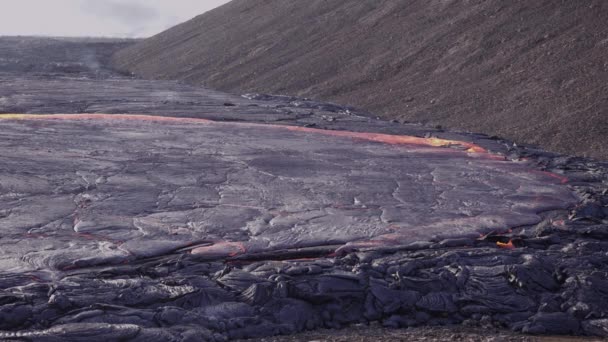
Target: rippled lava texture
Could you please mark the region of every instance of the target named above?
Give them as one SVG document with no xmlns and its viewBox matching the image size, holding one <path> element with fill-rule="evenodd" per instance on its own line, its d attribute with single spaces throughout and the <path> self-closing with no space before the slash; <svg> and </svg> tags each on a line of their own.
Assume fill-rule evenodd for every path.
<svg viewBox="0 0 608 342">
<path fill-rule="evenodd" d="M 584 159 L 559 156 L 481 135 L 456 133 L 371 119 L 348 107 L 283 96 L 253 95 L 242 97 L 165 81 L 148 81 L 121 76 L 104 67 L 103 56 L 91 51 L 90 42 L 63 42 L 1 38 L 0 111 L 7 113 L 62 113 L 66 115 L 1 115 L 0 129 L 0 339 L 56 341 L 71 340 L 218 340 L 286 334 L 323 327 L 336 328 L 355 323 L 379 322 L 387 327 L 447 324 L 494 325 L 528 333 L 608 335 L 608 239 L 606 165 Z M 154 115 L 93 115 L 104 112 Z M 57 52 L 41 59 L 48 50 Z"/>
<path fill-rule="evenodd" d="M 403 244 L 427 240 L 436 235 L 477 237 L 482 233 L 538 223 L 542 220 L 536 213 L 552 209 L 565 209 L 575 203 L 575 197 L 558 179 L 510 161 L 491 159 L 487 153 L 470 153 L 449 148 L 408 145 L 391 145 L 325 135 L 322 131 L 302 132 L 286 130 L 284 126 L 255 126 L 243 124 L 181 123 L 142 120 L 124 121 L 117 115 L 106 119 L 72 120 L 69 115 L 62 119 L 37 121 L 32 119 L 1 121 L 0 128 L 3 137 L 0 176 L 3 237 L 5 245 L 1 255 L 4 268 L 21 272 L 67 270 L 107 264 L 119 264 L 147 257 L 155 257 L 192 245 L 193 253 L 221 257 L 264 251 L 343 244 L 366 239 L 377 239 L 369 242 Z"/>
</svg>

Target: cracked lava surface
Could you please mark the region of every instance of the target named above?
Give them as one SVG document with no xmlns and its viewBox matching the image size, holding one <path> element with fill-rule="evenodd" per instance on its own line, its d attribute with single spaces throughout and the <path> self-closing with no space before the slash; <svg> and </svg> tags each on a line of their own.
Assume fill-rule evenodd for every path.
<svg viewBox="0 0 608 342">
<path fill-rule="evenodd" d="M 471 144 L 401 136 L 329 131 L 289 126 L 270 126 L 242 123 L 221 123 L 198 119 L 89 114 L 85 115 L 0 115 L 1 142 L 0 199 L 4 246 L 0 258 L 3 269 L 12 272 L 43 272 L 49 277 L 56 271 L 125 263 L 138 259 L 155 257 L 181 250 L 215 259 L 279 250 L 338 245 L 346 247 L 408 244 L 440 237 L 476 237 L 489 232 L 536 224 L 542 220 L 538 214 L 550 210 L 565 209 L 576 203 L 577 198 L 558 178 L 534 171 L 524 163 L 507 161 Z"/>
</svg>

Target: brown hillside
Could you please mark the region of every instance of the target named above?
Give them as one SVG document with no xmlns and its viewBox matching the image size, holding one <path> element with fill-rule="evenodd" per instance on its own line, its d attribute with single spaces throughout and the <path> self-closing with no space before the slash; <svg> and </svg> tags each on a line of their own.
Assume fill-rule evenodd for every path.
<svg viewBox="0 0 608 342">
<path fill-rule="evenodd" d="M 124 50 L 114 56 L 115 66 L 148 78 L 177 79 L 226 91 L 277 93 L 311 97 L 360 107 L 382 116 L 498 135 L 520 142 L 538 144 L 550 150 L 608 159 L 608 2 L 604 0 L 465 0 L 235 0 L 230 3 Z"/>
</svg>

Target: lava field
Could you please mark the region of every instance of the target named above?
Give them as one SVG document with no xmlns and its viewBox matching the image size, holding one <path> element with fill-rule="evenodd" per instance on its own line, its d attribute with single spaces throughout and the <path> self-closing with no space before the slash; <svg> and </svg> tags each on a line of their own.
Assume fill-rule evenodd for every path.
<svg viewBox="0 0 608 342">
<path fill-rule="evenodd" d="M 0 338 L 7 340 L 143 340 L 214 341 L 288 334 L 319 328 L 338 328 L 357 323 L 379 322 L 387 327 L 489 323 L 523 333 L 608 336 L 608 163 L 564 156 L 492 137 L 380 120 L 353 108 L 294 97 L 253 94 L 239 96 L 173 82 L 141 80 L 106 69 L 109 53 L 131 43 L 127 42 L 0 37 L 0 199 Z"/>
</svg>

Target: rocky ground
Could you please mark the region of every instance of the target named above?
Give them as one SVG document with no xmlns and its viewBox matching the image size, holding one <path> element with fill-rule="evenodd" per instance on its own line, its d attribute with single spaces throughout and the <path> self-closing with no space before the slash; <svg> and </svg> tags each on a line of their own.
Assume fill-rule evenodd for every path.
<svg viewBox="0 0 608 342">
<path fill-rule="evenodd" d="M 289 336 L 281 336 L 256 339 L 261 342 L 308 342 L 315 341 L 348 342 L 388 342 L 392 341 L 415 342 L 436 342 L 451 341 L 474 342 L 501 342 L 505 341 L 512 342 L 583 342 L 602 341 L 603 338 L 563 336 L 535 336 L 519 334 L 491 326 L 476 327 L 456 326 L 443 327 L 439 326 L 402 329 L 389 329 L 373 324 L 371 325 L 357 325 L 341 330 L 322 329 Z"/>
<path fill-rule="evenodd" d="M 1 38 L 2 66 L 0 73 L 1 150 L 0 183 L 0 320 L 1 338 L 9 340 L 85 340 L 93 337 L 114 340 L 218 340 L 290 335 L 287 339 L 343 339 L 345 333 L 333 330 L 294 335 L 302 331 L 364 324 L 346 333 L 375 338 L 491 338 L 533 339 L 503 330 L 529 334 L 608 336 L 607 251 L 608 225 L 607 164 L 595 161 L 553 154 L 483 135 L 455 133 L 429 127 L 377 120 L 348 107 L 299 98 L 251 94 L 243 97 L 166 81 L 149 81 L 118 75 L 105 67 L 104 53 L 89 54 L 91 42 L 40 44 L 40 40 Z M 105 44 L 105 52 L 129 43 Z M 463 328 L 430 328 L 463 323 Z M 51 49 L 58 49 L 46 59 L 38 58 Z M 416 330 L 384 330 L 423 326 Z"/>
<path fill-rule="evenodd" d="M 485 133 L 541 146 L 545 149 L 575 155 L 608 159 L 608 117 L 607 112 L 608 56 L 608 3 L 602 0 L 572 1 L 539 0 L 521 1 L 481 0 L 468 1 L 420 0 L 334 0 L 236 0 L 118 53 L 114 59 L 115 65 L 141 76 L 154 79 L 178 79 L 194 84 L 232 92 L 261 92 L 302 96 L 356 106 L 387 118 Z"/>
</svg>

